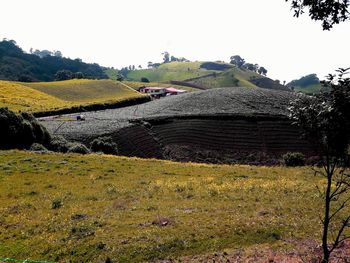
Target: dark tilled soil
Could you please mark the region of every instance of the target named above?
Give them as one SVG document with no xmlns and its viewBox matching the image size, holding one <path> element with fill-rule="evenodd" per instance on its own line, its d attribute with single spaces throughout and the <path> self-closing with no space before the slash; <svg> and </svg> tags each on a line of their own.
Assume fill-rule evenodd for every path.
<svg viewBox="0 0 350 263">
<path fill-rule="evenodd" d="M 98 134 L 108 133 L 124 127 L 129 126 L 129 120 L 140 119 L 144 118 L 149 119 L 164 117 L 193 116 L 198 116 L 247 115 L 251 116 L 266 115 L 288 115 L 287 109 L 290 99 L 297 97 L 295 93 L 279 91 L 274 91 L 262 89 L 236 88 L 221 88 L 217 89 L 201 91 L 174 96 L 170 96 L 162 99 L 139 105 L 117 109 L 81 113 L 86 116 L 86 121 L 82 122 L 73 121 L 65 121 L 65 119 L 46 118 L 42 123 L 53 133 L 68 135 L 81 134 L 85 135 L 90 134 Z M 63 117 L 67 117 L 73 119 L 78 114 L 64 115 Z"/>
<path fill-rule="evenodd" d="M 289 101 L 299 96 L 296 93 L 261 89 L 237 88 L 221 88 L 168 97 L 136 106 L 110 110 L 83 113 L 86 121 L 75 121 L 73 115 L 56 118 L 47 118 L 41 122 L 53 133 L 62 135 L 69 139 L 81 141 L 87 144 L 95 137 L 106 135 L 112 135 L 119 147 L 120 154 L 128 156 L 151 157 L 169 159 L 179 161 L 194 161 L 216 163 L 274 163 L 284 152 L 295 151 L 310 152 L 310 147 L 300 137 L 298 130 L 287 119 Z M 248 156 L 248 161 L 243 161 L 247 158 L 242 156 Z M 251 158 L 251 154 L 257 158 Z"/>
</svg>

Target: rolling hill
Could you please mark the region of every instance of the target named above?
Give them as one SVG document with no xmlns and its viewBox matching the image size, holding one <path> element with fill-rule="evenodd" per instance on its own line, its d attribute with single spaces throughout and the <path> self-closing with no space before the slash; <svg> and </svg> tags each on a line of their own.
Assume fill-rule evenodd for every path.
<svg viewBox="0 0 350 263">
<path fill-rule="evenodd" d="M 125 101 L 129 101 L 148 98 L 148 97 L 119 82 L 111 80 L 66 80 L 68 81 L 50 82 L 44 82 L 24 83 L 4 81 L 0 81 L 0 106 L 8 108 L 15 111 L 42 112 L 46 112 L 58 110 L 67 109 L 74 107 L 83 107 L 91 105 L 114 104 Z"/>
<path fill-rule="evenodd" d="M 123 81 L 121 82 L 132 88 L 136 90 L 137 90 L 142 87 L 173 87 L 179 89 L 190 91 L 195 91 L 199 90 L 197 88 L 179 85 L 172 84 L 170 83 L 152 82 L 146 83 L 146 82 L 128 81 Z"/>
<path fill-rule="evenodd" d="M 162 63 L 159 67 L 155 68 L 137 70 L 127 71 L 126 79 L 130 81 L 140 81 L 142 77 L 145 78 L 152 82 L 175 83 L 179 85 L 185 86 L 188 84 L 196 86 L 200 88 L 205 89 L 224 87 L 242 87 L 257 88 L 257 87 L 270 89 L 285 90 L 289 90 L 288 88 L 268 78 L 250 70 L 237 68 L 230 64 L 219 62 L 173 62 L 169 63 Z"/>
<path fill-rule="evenodd" d="M 320 81 L 320 80 L 316 74 L 310 74 L 297 79 L 296 79 L 288 83 L 287 86 L 290 87 L 296 91 L 302 92 L 304 93 L 313 94 L 318 93 L 325 89 L 325 88 Z"/>
<path fill-rule="evenodd" d="M 58 98 L 66 101 L 70 101 L 76 103 L 88 103 L 105 102 L 112 101 L 121 100 L 133 97 L 144 96 L 125 85 L 119 82 L 111 80 L 68 80 L 66 81 L 47 82 L 29 83 L 22 83 L 29 87 L 48 94 L 54 96 Z"/>
<path fill-rule="evenodd" d="M 165 63 L 156 68 L 136 70 L 131 71 L 126 75 L 127 80 L 140 81 L 143 76 L 152 82 L 168 82 L 172 80 L 176 80 L 180 81 L 192 78 L 206 75 L 210 73 L 217 72 L 210 70 L 204 70 L 200 68 L 201 62 L 174 62 L 170 63 Z"/>
<path fill-rule="evenodd" d="M 309 94 L 316 94 L 321 92 L 324 88 L 321 83 L 317 83 L 319 84 L 313 84 L 301 87 L 300 86 L 294 87 L 294 90 L 297 91 Z"/>
<path fill-rule="evenodd" d="M 0 81 L 0 107 L 7 107 L 11 110 L 16 111 L 20 111 L 35 112 L 39 111 L 52 110 L 57 108 L 61 108 L 73 106 L 73 103 L 67 102 L 43 92 L 34 89 L 26 86 L 21 83 L 18 83 L 6 81 Z"/>
<path fill-rule="evenodd" d="M 171 96 L 140 105 L 119 109 L 85 113 L 86 121 L 82 123 L 74 122 L 67 122 L 63 119 L 52 119 L 43 121 L 42 124 L 51 132 L 65 137 L 70 140 L 79 141 L 88 145 L 94 138 L 106 136 L 110 136 L 118 145 L 118 150 L 120 155 L 185 161 L 219 163 L 252 163 L 277 164 L 281 156 L 287 152 L 299 151 L 309 157 L 313 155 L 312 146 L 300 137 L 299 129 L 292 125 L 288 117 L 288 108 L 290 100 L 298 97 L 297 93 L 254 88 L 233 87 L 229 88 L 218 88 L 188 93 L 177 96 Z"/>
</svg>

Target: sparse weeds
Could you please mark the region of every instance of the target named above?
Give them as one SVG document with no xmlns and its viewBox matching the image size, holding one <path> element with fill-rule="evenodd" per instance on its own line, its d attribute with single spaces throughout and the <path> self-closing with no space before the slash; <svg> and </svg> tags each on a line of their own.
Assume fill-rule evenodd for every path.
<svg viewBox="0 0 350 263">
<path fill-rule="evenodd" d="M 213 188 L 209 188 L 208 191 L 209 196 L 211 197 L 215 197 L 219 195 L 219 191 L 217 189 Z"/>
<path fill-rule="evenodd" d="M 186 189 L 186 187 L 184 186 L 176 185 L 175 190 L 175 192 L 180 193 L 184 192 Z"/>
<path fill-rule="evenodd" d="M 117 193 L 118 191 L 117 192 L 117 187 L 115 185 L 111 184 L 107 184 L 106 186 L 106 190 L 107 194 L 112 195 Z"/>
<path fill-rule="evenodd" d="M 53 200 L 51 204 L 51 209 L 58 209 L 62 207 L 63 205 L 63 201 L 59 198 L 57 198 Z"/>
<path fill-rule="evenodd" d="M 77 239 L 77 240 L 94 235 L 95 234 L 95 230 L 93 228 L 86 226 L 75 226 L 71 228 L 69 236 L 69 239 Z"/>
</svg>

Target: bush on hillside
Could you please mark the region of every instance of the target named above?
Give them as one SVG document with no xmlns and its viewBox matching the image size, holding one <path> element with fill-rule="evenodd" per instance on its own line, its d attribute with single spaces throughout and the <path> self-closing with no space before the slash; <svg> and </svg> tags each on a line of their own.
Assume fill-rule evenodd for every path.
<svg viewBox="0 0 350 263">
<path fill-rule="evenodd" d="M 69 153 L 73 153 L 86 154 L 90 153 L 90 150 L 84 145 L 80 143 L 71 143 L 69 148 L 67 152 Z"/>
<path fill-rule="evenodd" d="M 39 143 L 47 146 L 50 141 L 50 135 L 46 129 L 29 113 L 25 113 L 17 114 L 13 112 L 6 108 L 0 108 L 0 125 L 1 129 L 0 144 L 0 149 L 27 149 L 34 143 Z"/>
<path fill-rule="evenodd" d="M 211 62 L 205 62 L 200 65 L 200 68 L 203 68 L 209 70 L 216 70 L 223 71 L 231 68 L 234 66 L 227 64 L 223 63 Z"/>
<path fill-rule="evenodd" d="M 304 166 L 305 164 L 305 157 L 302 153 L 298 152 L 288 152 L 282 156 L 285 166 L 290 167 L 300 166 Z"/>
<path fill-rule="evenodd" d="M 111 137 L 105 136 L 107 137 L 100 137 L 93 140 L 91 144 L 91 150 L 94 152 L 102 152 L 106 154 L 118 154 L 118 149 L 117 145 L 113 140 Z"/>
<path fill-rule="evenodd" d="M 292 87 L 306 87 L 310 85 L 319 84 L 320 82 L 320 81 L 316 74 L 310 74 L 306 76 L 304 76 L 299 79 L 294 80 L 288 83 L 287 86 Z"/>
<path fill-rule="evenodd" d="M 142 77 L 141 80 L 141 82 L 148 83 L 150 82 L 148 78 L 144 77 Z"/>
<path fill-rule="evenodd" d="M 21 115 L 25 122 L 28 122 L 31 127 L 36 142 L 39 142 L 44 145 L 49 145 L 51 138 L 51 136 L 45 127 L 38 122 L 33 115 L 25 112 L 22 112 Z"/>
<path fill-rule="evenodd" d="M 46 147 L 39 143 L 33 143 L 29 149 L 30 151 L 37 152 L 48 152 L 47 148 Z"/>
<path fill-rule="evenodd" d="M 59 135 L 54 135 L 56 136 L 52 136 L 52 138 L 50 142 L 50 150 L 57 152 L 61 152 L 64 153 L 68 152 L 69 148 L 71 147 L 71 143 L 67 141 L 64 137 Z"/>
</svg>

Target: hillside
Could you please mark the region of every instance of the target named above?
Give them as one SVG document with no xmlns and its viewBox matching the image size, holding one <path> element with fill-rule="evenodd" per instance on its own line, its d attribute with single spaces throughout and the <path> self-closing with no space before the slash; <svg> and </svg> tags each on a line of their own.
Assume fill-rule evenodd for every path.
<svg viewBox="0 0 350 263">
<path fill-rule="evenodd" d="M 81 72 L 85 78 L 91 78 L 96 79 L 107 78 L 107 76 L 104 72 L 104 69 L 97 64 L 88 64 L 83 62 L 79 59 L 71 59 L 59 56 L 49 55 L 43 56 L 41 57 L 37 55 L 25 53 L 21 48 L 17 46 L 16 42 L 11 40 L 10 41 L 4 40 L 0 42 L 0 80 L 26 81 L 24 82 L 33 81 L 53 81 L 57 72 L 61 70 L 68 70 L 74 73 Z"/>
<path fill-rule="evenodd" d="M 179 81 L 187 79 L 201 76 L 206 75 L 210 73 L 217 72 L 210 70 L 204 70 L 200 68 L 201 62 L 174 62 L 170 63 L 165 63 L 156 68 L 136 70 L 130 71 L 126 76 L 127 80 L 140 81 L 143 76 L 152 82 L 165 82 L 173 80 L 179 80 Z"/>
<path fill-rule="evenodd" d="M 139 81 L 144 77 L 153 82 L 167 82 L 178 81 L 180 85 L 186 86 L 186 83 L 192 84 L 205 89 L 224 87 L 239 87 L 237 86 L 253 88 L 259 87 L 268 89 L 289 90 L 289 89 L 266 77 L 249 70 L 235 67 L 233 65 L 220 62 L 172 62 L 170 63 L 162 63 L 159 67 L 155 68 L 128 71 L 126 78 L 128 80 L 135 81 Z"/>
<path fill-rule="evenodd" d="M 321 208 L 315 185 L 323 183 L 322 177 L 316 177 L 311 169 L 299 168 L 183 164 L 164 161 L 117 157 L 102 155 L 86 155 L 38 154 L 16 151 L 0 151 L 0 215 L 0 256 L 19 259 L 46 260 L 61 262 L 69 260 L 73 262 L 105 262 L 108 257 L 113 262 L 148 262 L 168 258 L 176 259 L 183 256 L 206 254 L 221 251 L 255 249 L 264 244 L 272 248 L 290 252 L 293 248 L 293 242 L 311 241 L 319 238 L 319 220 L 317 215 Z M 269 254 L 261 255 L 267 263 Z"/>
<path fill-rule="evenodd" d="M 126 86 L 119 82 L 111 80 L 69 80 L 65 81 L 48 82 L 28 83 L 22 83 L 29 87 L 48 94 L 56 97 L 63 100 L 78 103 L 87 103 L 106 102 L 111 101 L 121 100 L 134 97 L 143 96 L 143 95 Z"/>
<path fill-rule="evenodd" d="M 254 88 L 220 88 L 194 92 L 175 96 L 171 96 L 140 105 L 119 109 L 85 113 L 86 121 L 82 123 L 76 122 L 66 122 L 65 118 L 59 119 L 46 120 L 41 123 L 50 131 L 71 140 L 81 141 L 88 146 L 95 137 L 110 136 L 118 146 L 119 154 L 129 156 L 212 163 L 243 163 L 278 164 L 281 157 L 284 153 L 297 151 L 302 152 L 308 157 L 313 154 L 311 145 L 301 138 L 298 128 L 292 125 L 287 116 L 290 99 L 296 98 L 297 93 Z"/>
<path fill-rule="evenodd" d="M 84 106 L 102 104 L 110 104 L 142 98 L 146 96 L 139 93 L 119 82 L 108 80 L 66 80 L 68 81 L 50 82 L 24 83 L 16 82 L 0 81 L 0 105 L 16 111 L 41 112 Z"/>
<path fill-rule="evenodd" d="M 132 88 L 136 90 L 137 90 L 142 87 L 173 87 L 179 89 L 190 91 L 198 91 L 198 89 L 191 87 L 186 86 L 176 85 L 170 83 L 152 82 L 147 83 L 143 82 L 131 81 L 123 81 L 121 82 Z"/>
<path fill-rule="evenodd" d="M 324 88 L 316 74 L 310 74 L 297 79 L 293 80 L 287 84 L 287 86 L 292 88 L 296 91 L 297 91 L 310 94 L 318 93 Z"/>
<path fill-rule="evenodd" d="M 62 100 L 43 92 L 30 88 L 26 86 L 21 83 L 10 82 L 6 81 L 0 81 L 0 107 L 7 107 L 11 110 L 16 111 L 21 111 L 34 112 L 50 110 L 72 106 L 74 104 Z"/>
<path fill-rule="evenodd" d="M 294 87 L 294 90 L 297 91 L 309 94 L 314 94 L 321 93 L 319 92 L 325 88 L 321 85 L 323 84 L 317 83 L 319 84 L 313 84 L 301 87 L 299 86 Z"/>
</svg>

